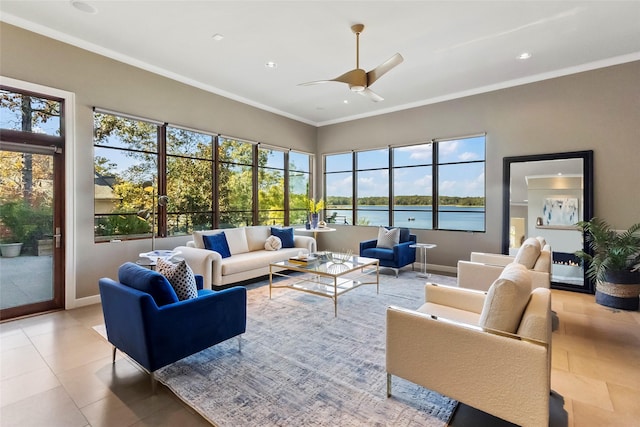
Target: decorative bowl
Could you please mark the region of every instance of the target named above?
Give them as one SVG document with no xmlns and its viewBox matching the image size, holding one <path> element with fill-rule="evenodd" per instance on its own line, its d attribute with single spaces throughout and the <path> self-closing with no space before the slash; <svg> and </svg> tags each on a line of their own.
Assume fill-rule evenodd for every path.
<svg viewBox="0 0 640 427">
<path fill-rule="evenodd" d="M 342 264 L 350 260 L 352 257 L 353 252 L 350 250 L 345 250 L 347 251 L 335 252 L 330 252 L 330 260 L 334 263 L 338 264 Z"/>
</svg>

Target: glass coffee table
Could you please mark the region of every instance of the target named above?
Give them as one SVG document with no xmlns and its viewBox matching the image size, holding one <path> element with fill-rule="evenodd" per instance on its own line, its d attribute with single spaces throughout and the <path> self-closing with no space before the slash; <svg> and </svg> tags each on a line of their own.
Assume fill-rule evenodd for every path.
<svg viewBox="0 0 640 427">
<path fill-rule="evenodd" d="M 363 285 L 370 284 L 376 284 L 376 293 L 379 293 L 379 263 L 377 259 L 361 257 L 354 255 L 344 262 L 321 261 L 319 260 L 305 264 L 288 260 L 269 264 L 269 296 L 270 300 L 273 288 L 286 288 L 331 298 L 334 302 L 334 315 L 337 316 L 337 304 L 338 296 Z M 274 283 L 273 276 L 287 279 Z M 301 275 L 291 275 L 291 272 L 305 273 Z"/>
</svg>

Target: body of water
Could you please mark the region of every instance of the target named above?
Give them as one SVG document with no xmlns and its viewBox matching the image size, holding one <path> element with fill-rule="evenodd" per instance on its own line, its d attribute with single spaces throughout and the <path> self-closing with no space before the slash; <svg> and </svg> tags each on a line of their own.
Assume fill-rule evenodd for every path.
<svg viewBox="0 0 640 427">
<path fill-rule="evenodd" d="M 485 231 L 485 213 L 483 207 L 441 206 L 438 218 L 438 228 L 446 230 Z M 395 206 L 393 216 L 393 225 L 399 227 L 405 227 L 419 229 L 432 229 L 432 209 L 420 206 Z M 389 213 L 386 206 L 369 206 L 358 210 L 358 223 L 375 226 L 382 225 L 389 225 Z M 353 223 L 352 213 L 351 209 L 329 208 L 327 212 L 327 219 L 336 212 L 336 223 Z"/>
</svg>

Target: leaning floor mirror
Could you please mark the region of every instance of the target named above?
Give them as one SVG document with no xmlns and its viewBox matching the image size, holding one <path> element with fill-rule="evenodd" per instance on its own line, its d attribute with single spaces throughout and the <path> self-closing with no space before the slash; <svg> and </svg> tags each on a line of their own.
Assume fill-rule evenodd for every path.
<svg viewBox="0 0 640 427">
<path fill-rule="evenodd" d="M 576 152 L 557 153 L 510 157 L 505 157 L 503 161 L 503 231 L 502 253 L 507 254 L 514 254 L 526 238 L 541 236 L 550 244 L 553 254 L 552 274 L 551 281 L 554 288 L 593 293 L 593 285 L 585 276 L 584 270 L 574 253 L 586 247 L 582 235 L 575 225 L 578 221 L 591 219 L 593 215 L 593 151 L 581 151 Z"/>
</svg>

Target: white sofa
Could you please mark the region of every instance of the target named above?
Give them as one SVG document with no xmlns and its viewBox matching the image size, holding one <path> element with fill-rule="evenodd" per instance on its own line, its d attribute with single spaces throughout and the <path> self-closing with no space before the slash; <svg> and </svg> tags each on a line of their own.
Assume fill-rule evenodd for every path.
<svg viewBox="0 0 640 427">
<path fill-rule="evenodd" d="M 551 291 L 545 288 L 530 289 L 530 278 L 522 279 L 522 273 L 529 277 L 529 272 L 518 264 L 521 270 L 514 276 L 499 279 L 488 292 L 441 285 L 427 284 L 425 290 L 425 302 L 418 310 L 390 306 L 387 310 L 386 365 L 387 377 L 387 395 L 391 396 L 392 375 L 400 377 L 521 426 L 548 427 L 549 415 L 551 357 Z"/>
<path fill-rule="evenodd" d="M 457 270 L 457 279 L 459 287 L 486 291 L 500 275 L 506 265 L 516 262 L 526 266 L 531 273 L 532 289 L 537 287 L 550 288 L 551 280 L 552 253 L 551 247 L 540 237 L 526 239 L 514 256 L 488 253 L 472 252 L 469 261 L 458 261 Z"/>
<path fill-rule="evenodd" d="M 265 243 L 271 234 L 271 226 L 251 226 L 247 227 L 219 229 L 204 231 L 194 231 L 193 240 L 188 242 L 186 246 L 179 246 L 173 250 L 180 252 L 180 256 L 184 258 L 195 274 L 203 275 L 205 288 L 218 287 L 245 280 L 269 274 L 269 264 L 273 262 L 282 261 L 297 255 L 301 252 L 306 254 L 316 252 L 316 242 L 313 237 L 303 236 L 294 236 L 294 247 L 271 251 L 265 249 Z M 226 258 L 216 251 L 205 249 L 203 236 L 216 234 L 225 232 L 225 234 L 231 256 Z"/>
</svg>

